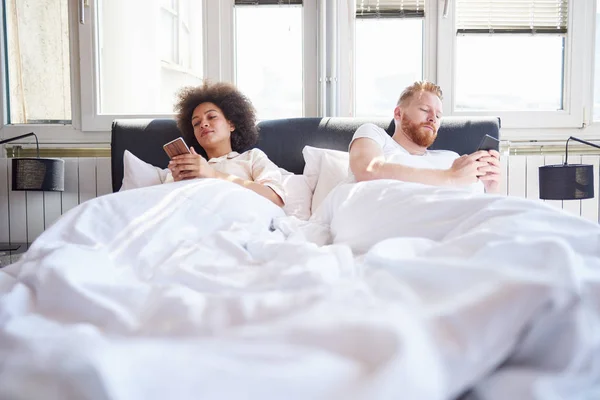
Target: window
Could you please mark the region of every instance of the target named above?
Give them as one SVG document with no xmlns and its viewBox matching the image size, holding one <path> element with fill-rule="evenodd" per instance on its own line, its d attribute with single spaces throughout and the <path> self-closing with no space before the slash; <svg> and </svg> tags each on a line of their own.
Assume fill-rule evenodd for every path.
<svg viewBox="0 0 600 400">
<path fill-rule="evenodd" d="M 575 7 L 585 8 L 584 2 L 564 0 L 456 0 L 454 10 L 440 23 L 438 71 L 439 82 L 449 98 L 445 99 L 444 106 L 446 114 L 470 114 L 497 115 L 502 118 L 503 127 L 580 127 L 583 122 L 583 84 L 580 73 L 573 73 L 583 69 L 583 47 L 580 43 L 584 42 L 584 12 L 573 13 Z M 448 65 L 447 69 L 439 69 L 442 64 Z"/>
<path fill-rule="evenodd" d="M 161 39 L 162 59 L 166 63 L 178 66 L 188 70 L 194 69 L 200 76 L 202 70 L 199 62 L 200 57 L 192 62 L 192 58 L 195 53 L 197 55 L 202 54 L 202 41 L 198 40 L 194 45 L 194 51 L 192 52 L 191 44 L 192 31 L 190 27 L 191 10 L 190 9 L 190 0 L 163 0 L 163 4 L 161 8 L 161 25 L 163 32 Z M 197 9 L 193 19 L 201 20 L 201 9 Z"/>
<path fill-rule="evenodd" d="M 215 81 L 235 82 L 256 106 L 259 118 L 268 118 L 310 115 L 316 115 L 317 82 L 316 41 L 316 0 L 243 1 L 229 0 L 167 0 L 151 1 L 85 0 L 90 6 L 85 8 L 86 24 L 79 24 L 82 131 L 108 131 L 114 118 L 151 118 L 172 116 L 175 94 L 182 86 L 197 85 L 205 78 Z"/>
<path fill-rule="evenodd" d="M 178 0 L 163 0 L 163 4 L 161 8 L 161 27 L 162 31 L 161 40 L 161 51 L 162 60 L 175 64 L 179 62 L 179 50 L 178 39 L 179 23 Z"/>
<path fill-rule="evenodd" d="M 355 99 L 354 116 L 391 116 L 402 89 L 417 80 L 423 79 L 424 20 L 424 0 L 394 0 L 382 1 L 356 0 L 355 42 Z"/>
<path fill-rule="evenodd" d="M 594 74 L 595 78 L 594 83 L 594 89 L 593 120 L 596 121 L 600 121 L 600 0 L 597 0 L 596 6 L 595 23 L 596 21 L 595 32 L 595 63 Z"/>
<path fill-rule="evenodd" d="M 250 98 L 257 110 L 257 115 L 259 119 L 276 118 L 299 117 L 304 116 L 303 107 L 303 14 L 302 1 L 235 1 L 235 80 L 239 89 Z"/>
<path fill-rule="evenodd" d="M 456 58 L 457 62 L 455 96 L 457 111 L 485 110 L 563 110 L 564 37 L 539 35 L 521 37 L 517 35 L 475 36 L 458 36 L 457 41 Z"/>
<path fill-rule="evenodd" d="M 71 99 L 69 35 L 68 22 L 68 7 L 67 0 L 52 1 L 14 0 L 5 0 L 7 80 L 6 91 L 8 124 L 69 124 L 71 120 Z"/>
<path fill-rule="evenodd" d="M 84 130 L 109 130 L 112 120 L 117 117 L 136 116 L 156 117 L 172 115 L 176 94 L 183 86 L 200 84 L 203 75 L 202 58 L 202 1 L 178 0 L 155 2 L 137 2 L 114 0 L 90 0 L 91 23 L 80 24 L 80 50 L 83 56 L 82 75 L 96 78 L 82 81 L 82 124 Z"/>
<path fill-rule="evenodd" d="M 514 133 L 514 138 L 555 138 L 566 134 L 564 128 L 580 128 L 585 119 L 592 119 L 591 105 L 595 119 L 600 121 L 600 62 L 596 61 L 596 84 L 591 86 L 593 35 L 597 34 L 596 51 L 600 55 L 600 17 L 594 1 L 564 0 L 167 0 L 146 1 L 96 0 L 4 0 L 4 105 L 8 116 L 3 129 L 26 134 L 27 126 L 6 126 L 6 123 L 72 123 L 72 127 L 42 125 L 36 132 L 47 138 L 78 141 L 82 131 L 88 133 L 81 141 L 104 142 L 114 118 L 149 118 L 173 116 L 174 95 L 182 86 L 199 84 L 203 78 L 236 83 L 257 108 L 259 119 L 301 116 L 390 116 L 401 90 L 415 80 L 424 78 L 437 82 L 444 91 L 444 115 L 493 115 L 501 118 L 505 135 Z M 598 131 L 586 130 L 584 136 Z"/>
<path fill-rule="evenodd" d="M 517 3 L 502 2 L 457 0 L 457 59 L 455 97 L 457 110 L 563 110 L 563 98 L 564 37 L 567 32 L 567 2 L 559 0 L 543 1 L 528 0 Z"/>
</svg>

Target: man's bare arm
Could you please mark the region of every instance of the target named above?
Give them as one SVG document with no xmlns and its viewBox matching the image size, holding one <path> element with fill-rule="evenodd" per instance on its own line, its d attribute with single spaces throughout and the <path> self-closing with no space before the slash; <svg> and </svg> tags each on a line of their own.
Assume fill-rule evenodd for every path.
<svg viewBox="0 0 600 400">
<path fill-rule="evenodd" d="M 478 176 L 484 175 L 486 172 L 478 172 L 478 168 L 488 164 L 476 160 L 486 152 L 478 152 L 457 158 L 451 168 L 446 170 L 415 168 L 399 164 L 386 162 L 381 148 L 374 140 L 367 138 L 358 138 L 352 144 L 350 150 L 350 168 L 358 182 L 379 179 L 391 179 L 440 186 L 462 185 L 476 182 Z"/>
</svg>

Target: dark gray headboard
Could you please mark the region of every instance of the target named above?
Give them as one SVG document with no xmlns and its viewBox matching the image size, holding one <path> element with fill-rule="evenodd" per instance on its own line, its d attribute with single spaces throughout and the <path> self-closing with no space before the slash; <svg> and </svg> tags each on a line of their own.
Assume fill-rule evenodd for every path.
<svg viewBox="0 0 600 400">
<path fill-rule="evenodd" d="M 300 118 L 269 120 L 262 121 L 258 124 L 259 132 L 259 141 L 256 146 L 265 152 L 274 163 L 287 170 L 298 174 L 302 173 L 304 166 L 302 150 L 305 145 L 346 151 L 353 134 L 360 125 L 367 122 L 372 122 L 383 128 L 392 136 L 394 129 L 394 121 L 386 118 L 363 119 L 359 118 L 307 118 Z M 181 135 L 173 119 L 123 119 L 114 121 L 112 127 L 111 151 L 112 179 L 113 190 L 117 191 L 121 186 L 123 175 L 123 151 L 128 150 L 141 159 L 158 167 L 165 168 L 169 160 L 161 145 Z M 444 117 L 438 135 L 431 149 L 445 149 L 454 151 L 460 154 L 468 154 L 475 151 L 482 138 L 486 134 L 499 138 L 500 119 L 496 117 Z"/>
</svg>

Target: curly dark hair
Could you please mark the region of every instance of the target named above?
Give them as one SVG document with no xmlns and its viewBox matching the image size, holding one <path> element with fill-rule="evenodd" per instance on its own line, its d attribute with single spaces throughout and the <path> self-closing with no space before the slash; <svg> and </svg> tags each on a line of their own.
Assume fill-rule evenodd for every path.
<svg viewBox="0 0 600 400">
<path fill-rule="evenodd" d="M 255 109 L 250 100 L 233 85 L 225 82 L 213 83 L 205 80 L 201 86 L 193 87 L 184 87 L 178 94 L 178 100 L 175 107 L 177 125 L 187 143 L 192 146 L 199 146 L 194 134 L 194 130 L 191 122 L 193 112 L 198 105 L 210 101 L 221 109 L 225 118 L 233 124 L 235 129 L 231 134 L 231 146 L 233 151 L 242 152 L 256 143 L 258 139 L 258 132 L 256 126 Z"/>
</svg>

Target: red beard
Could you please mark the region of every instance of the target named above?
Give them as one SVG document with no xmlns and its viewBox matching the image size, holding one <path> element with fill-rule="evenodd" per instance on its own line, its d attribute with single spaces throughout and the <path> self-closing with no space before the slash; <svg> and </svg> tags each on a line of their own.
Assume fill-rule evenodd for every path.
<svg viewBox="0 0 600 400">
<path fill-rule="evenodd" d="M 424 123 L 415 123 L 408 117 L 404 115 L 401 122 L 401 127 L 403 131 L 413 142 L 419 146 L 427 148 L 433 143 L 437 136 L 437 131 L 436 127 L 432 124 L 426 122 Z M 432 130 L 426 128 L 431 126 Z"/>
</svg>

